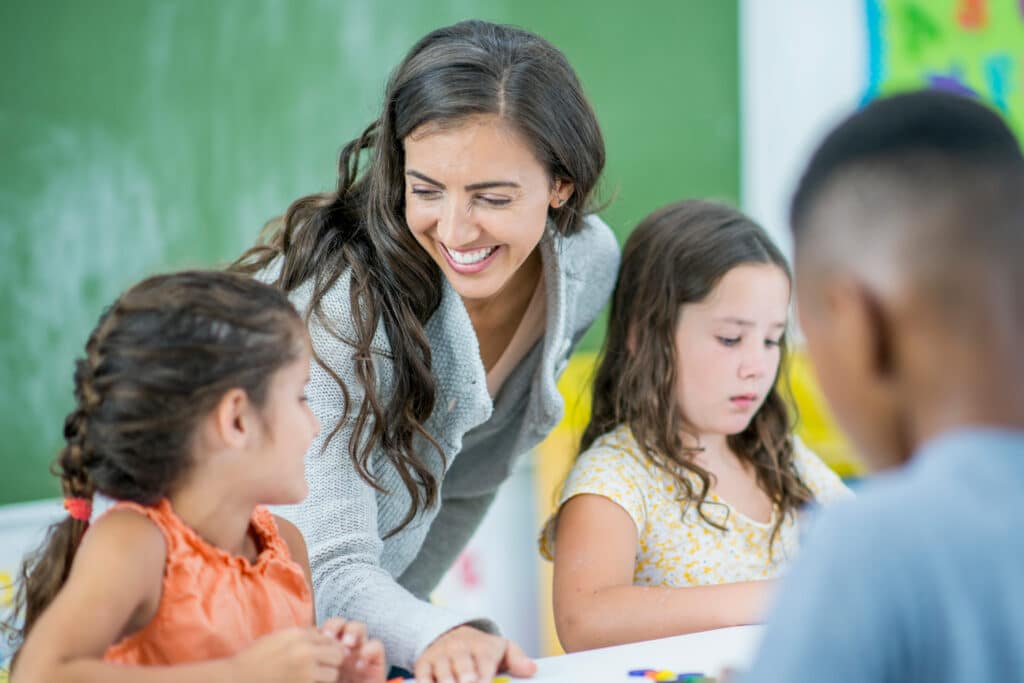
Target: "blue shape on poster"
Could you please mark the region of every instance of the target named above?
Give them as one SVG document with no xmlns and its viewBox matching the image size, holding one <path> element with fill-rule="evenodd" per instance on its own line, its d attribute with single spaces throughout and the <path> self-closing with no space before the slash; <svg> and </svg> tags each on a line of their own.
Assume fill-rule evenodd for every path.
<svg viewBox="0 0 1024 683">
<path fill-rule="evenodd" d="M 962 72 L 958 67 L 954 67 L 947 73 L 931 72 L 927 74 L 927 80 L 931 88 L 970 97 L 978 97 L 978 93 L 968 86 L 964 81 Z"/>
<path fill-rule="evenodd" d="M 878 96 L 883 78 L 884 54 L 885 45 L 882 34 L 884 22 L 881 0 L 865 0 L 865 25 L 867 33 L 868 71 L 867 87 L 861 99 L 861 106 L 865 105 Z"/>
<path fill-rule="evenodd" d="M 1009 114 L 1009 106 L 1007 100 L 1008 91 L 1013 67 L 1013 62 L 1010 56 L 1004 53 L 1000 53 L 991 56 L 985 60 L 984 67 L 985 77 L 989 87 L 991 102 L 1005 114 Z"/>
</svg>

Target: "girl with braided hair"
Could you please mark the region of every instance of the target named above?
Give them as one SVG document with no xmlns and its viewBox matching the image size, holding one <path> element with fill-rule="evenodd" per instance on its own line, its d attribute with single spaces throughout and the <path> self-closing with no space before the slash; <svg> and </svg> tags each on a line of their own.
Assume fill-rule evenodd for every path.
<svg viewBox="0 0 1024 683">
<path fill-rule="evenodd" d="M 383 649 L 379 642 L 366 639 L 364 625 L 335 618 L 316 629 L 306 548 L 298 529 L 270 513 L 263 505 L 297 503 L 307 494 L 302 457 L 320 428 L 303 395 L 310 367 L 310 343 L 303 323 L 282 292 L 245 276 L 219 272 L 195 271 L 152 277 L 127 290 L 101 317 L 75 370 L 76 406 L 65 421 L 66 444 L 53 466 L 64 492 L 68 517 L 53 526 L 40 550 L 25 560 L 14 611 L 22 620 L 20 648 L 14 659 L 13 683 L 36 681 L 174 682 L 218 680 L 375 683 L 384 679 Z M 96 493 L 116 500 L 111 509 L 94 521 L 89 518 Z"/>
</svg>

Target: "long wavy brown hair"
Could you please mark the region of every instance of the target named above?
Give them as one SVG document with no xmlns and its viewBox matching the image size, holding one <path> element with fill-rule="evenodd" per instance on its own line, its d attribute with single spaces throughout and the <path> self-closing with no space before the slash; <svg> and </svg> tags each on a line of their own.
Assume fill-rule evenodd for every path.
<svg viewBox="0 0 1024 683">
<path fill-rule="evenodd" d="M 479 21 L 467 21 L 434 31 L 418 41 L 392 75 L 386 87 L 383 112 L 359 137 L 342 147 L 335 191 L 296 199 L 283 217 L 269 224 L 263 240 L 240 257 L 230 268 L 244 273 L 258 273 L 280 258 L 282 263 L 275 285 L 288 292 L 311 280 L 312 293 L 305 317 L 308 325 L 314 315 L 326 330 L 351 346 L 355 372 L 365 400 L 352 411 L 349 388 L 323 357 L 314 358 L 339 385 L 344 398 L 343 414 L 324 442 L 325 448 L 355 412 L 347 450 L 358 475 L 379 491 L 383 490 L 368 466 L 372 453 L 379 450 L 400 475 L 411 497 L 410 510 L 390 535 L 406 526 L 421 509 L 436 504 L 440 485 L 413 443 L 417 434 L 445 457 L 438 443 L 423 426 L 435 408 L 436 384 L 431 371 L 431 349 L 423 326 L 439 305 L 443 274 L 411 234 L 404 219 L 404 138 L 424 124 L 451 126 L 479 114 L 497 115 L 522 134 L 551 178 L 571 181 L 576 189 L 565 204 L 548 212 L 555 229 L 566 236 L 579 230 L 606 158 L 598 122 L 565 55 L 542 38 L 521 29 Z M 350 278 L 350 299 L 354 339 L 340 336 L 336 322 L 325 319 L 321 306 L 324 297 L 346 271 Z M 389 342 L 395 381 L 388 397 L 378 393 L 374 353 L 370 348 L 376 328 L 382 323 Z"/>
<path fill-rule="evenodd" d="M 63 431 L 66 442 L 50 469 L 60 480 L 64 497 L 91 500 L 97 492 L 114 499 L 152 505 L 169 494 L 193 466 L 192 445 L 197 424 L 231 388 L 242 388 L 257 407 L 263 407 L 273 373 L 298 357 L 307 340 L 301 319 L 282 291 L 240 275 L 215 271 L 187 271 L 148 278 L 129 289 L 102 314 L 85 347 L 85 356 L 76 362 L 74 376 L 75 407 L 66 417 Z M 23 561 L 12 616 L 3 629 L 21 642 L 67 580 L 77 548 L 90 522 L 68 516 L 51 526 L 41 546 Z"/>
<path fill-rule="evenodd" d="M 591 417 L 581 440 L 580 453 L 590 447 L 597 438 L 621 425 L 628 425 L 645 457 L 669 474 L 677 483 L 684 504 L 694 504 L 702 520 L 724 531 L 724 526 L 706 516 L 704 506 L 713 479 L 711 474 L 692 460 L 693 451 L 682 443 L 686 427 L 676 402 L 676 383 L 680 381 L 675 364 L 675 330 L 683 305 L 703 301 L 729 270 L 746 263 L 775 264 L 792 279 L 787 261 L 762 228 L 741 213 L 724 204 L 690 199 L 666 206 L 644 219 L 634 230 L 624 246 L 621 267 L 613 296 L 608 330 L 595 379 Z M 794 469 L 790 414 L 779 391 L 780 371 L 769 394 L 744 431 L 726 438 L 729 448 L 755 471 L 758 484 L 779 511 L 770 540 L 772 546 L 785 519 L 814 497 Z M 786 358 L 785 334 L 780 342 L 782 359 Z M 687 473 L 695 474 L 701 485 L 697 489 Z"/>
</svg>

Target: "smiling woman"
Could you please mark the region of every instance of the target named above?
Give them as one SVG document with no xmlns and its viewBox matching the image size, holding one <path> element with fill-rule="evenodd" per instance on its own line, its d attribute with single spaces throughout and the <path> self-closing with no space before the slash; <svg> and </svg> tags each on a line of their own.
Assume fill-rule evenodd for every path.
<svg viewBox="0 0 1024 683">
<path fill-rule="evenodd" d="M 406 167 L 406 216 L 411 232 L 440 267 L 461 297 L 478 302 L 500 294 L 511 280 L 530 282 L 528 277 L 513 278 L 527 259 L 537 262 L 540 257 L 535 248 L 543 233 L 548 210 L 558 208 L 572 192 L 572 183 L 561 179 L 554 182 L 533 155 L 526 141 L 495 114 L 474 117 L 454 130 L 416 131 L 405 141 Z M 540 269 L 534 266 L 525 274 L 535 281 Z M 472 277 L 486 272 L 486 277 Z"/>
<path fill-rule="evenodd" d="M 568 179 L 552 179 L 533 154 L 527 141 L 497 115 L 474 116 L 455 129 L 441 131 L 427 124 L 406 138 L 406 219 L 412 234 L 436 263 L 464 303 L 475 331 L 492 396 L 500 386 L 490 372 L 505 352 L 520 356 L 543 335 L 543 315 L 524 318 L 531 305 L 536 309 L 543 306 L 543 298 L 534 296 L 542 283 L 541 254 L 536 248 L 544 232 L 548 211 L 564 205 L 574 188 Z M 530 322 L 528 333 L 519 353 L 508 346 L 524 322 Z"/>
<path fill-rule="evenodd" d="M 310 543 L 318 614 L 323 618 L 340 615 L 368 622 L 371 633 L 384 641 L 390 663 L 416 671 L 418 680 L 488 680 L 498 669 L 529 676 L 534 665 L 486 619 L 456 615 L 424 601 L 473 532 L 517 458 L 540 442 L 561 418 L 563 407 L 555 382 L 567 358 L 606 301 L 617 271 L 618 249 L 610 229 L 587 211 L 605 160 L 604 143 L 593 112 L 572 69 L 561 52 L 539 36 L 514 28 L 475 21 L 435 30 L 414 46 L 388 82 L 381 116 L 341 152 L 337 190 L 300 199 L 290 207 L 271 239 L 247 252 L 233 266 L 285 289 L 308 323 L 315 356 L 308 393 L 311 406 L 325 427 L 305 458 L 311 493 L 305 502 L 282 512 L 296 522 Z M 371 162 L 360 173 L 358 159 L 365 150 Z"/>
</svg>

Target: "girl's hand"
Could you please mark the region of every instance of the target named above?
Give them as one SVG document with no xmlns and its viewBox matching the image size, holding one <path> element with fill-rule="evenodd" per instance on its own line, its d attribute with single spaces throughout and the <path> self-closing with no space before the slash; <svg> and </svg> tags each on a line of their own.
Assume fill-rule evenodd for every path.
<svg viewBox="0 0 1024 683">
<path fill-rule="evenodd" d="M 344 657 L 341 647 L 336 639 L 313 628 L 293 628 L 276 632 L 259 639 L 232 659 L 233 679 L 249 683 L 336 683 L 340 666 Z"/>
<path fill-rule="evenodd" d="M 508 639 L 486 633 L 470 626 L 460 626 L 442 635 L 425 650 L 415 665 L 415 676 L 417 683 L 490 683 L 497 672 L 505 672 L 518 677 L 530 677 L 536 672 L 536 664 L 526 656 L 518 645 Z"/>
<path fill-rule="evenodd" d="M 383 644 L 378 640 L 366 638 L 366 627 L 361 623 L 338 618 L 333 618 L 326 621 L 321 628 L 321 633 L 341 642 L 343 659 L 337 670 L 337 683 L 384 683 L 386 674 Z"/>
</svg>

